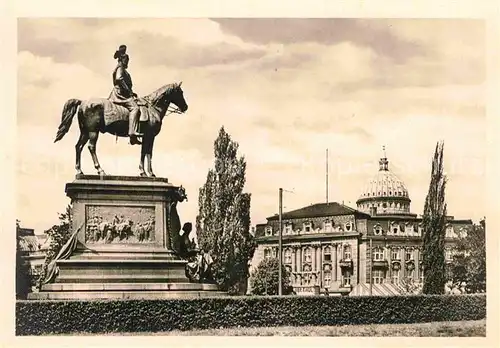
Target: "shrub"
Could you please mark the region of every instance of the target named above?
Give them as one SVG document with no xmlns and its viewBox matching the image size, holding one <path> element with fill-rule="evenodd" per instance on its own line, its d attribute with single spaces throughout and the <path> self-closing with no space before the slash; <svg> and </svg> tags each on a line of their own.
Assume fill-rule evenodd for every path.
<svg viewBox="0 0 500 348">
<path fill-rule="evenodd" d="M 283 326 L 369 324 L 380 323 L 411 323 L 441 321 L 478 320 L 486 317 L 486 294 L 449 296 L 435 295 L 380 297 L 327 297 L 323 296 L 305 297 L 228 297 L 197 299 L 139 300 L 89 301 L 18 301 L 16 305 L 16 335 L 65 334 L 79 332 L 98 333 L 121 332 L 159 332 L 177 329 L 181 330 L 235 327 Z"/>
<path fill-rule="evenodd" d="M 278 295 L 279 283 L 279 260 L 276 258 L 269 258 L 261 261 L 254 272 L 252 274 L 250 279 L 252 286 L 252 294 L 259 295 Z M 290 276 L 288 270 L 281 264 L 282 274 L 282 286 L 283 294 L 286 294 L 289 288 Z"/>
</svg>

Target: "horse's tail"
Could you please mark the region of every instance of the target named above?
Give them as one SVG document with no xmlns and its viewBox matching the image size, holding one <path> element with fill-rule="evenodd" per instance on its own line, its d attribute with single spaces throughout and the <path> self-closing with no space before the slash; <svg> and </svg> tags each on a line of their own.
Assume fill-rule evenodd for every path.
<svg viewBox="0 0 500 348">
<path fill-rule="evenodd" d="M 82 101 L 77 99 L 69 99 L 65 104 L 62 113 L 62 117 L 61 122 L 58 129 L 54 143 L 62 139 L 69 130 L 71 126 L 73 118 L 76 112 Z"/>
</svg>

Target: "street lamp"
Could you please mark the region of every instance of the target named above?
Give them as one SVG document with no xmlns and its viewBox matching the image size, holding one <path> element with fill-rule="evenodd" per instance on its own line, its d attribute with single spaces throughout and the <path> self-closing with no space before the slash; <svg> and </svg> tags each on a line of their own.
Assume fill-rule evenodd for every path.
<svg viewBox="0 0 500 348">
<path fill-rule="evenodd" d="M 283 287 L 282 280 L 282 203 L 283 189 L 279 187 L 279 221 L 278 242 L 278 259 L 279 263 L 278 276 L 279 277 L 278 284 L 279 288 L 278 289 L 278 295 L 282 297 L 282 285 Z"/>
</svg>

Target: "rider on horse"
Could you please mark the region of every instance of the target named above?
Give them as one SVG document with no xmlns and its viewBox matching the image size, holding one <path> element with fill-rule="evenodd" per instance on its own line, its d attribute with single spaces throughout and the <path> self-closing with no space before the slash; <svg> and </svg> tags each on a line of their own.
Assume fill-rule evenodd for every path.
<svg viewBox="0 0 500 348">
<path fill-rule="evenodd" d="M 122 106 L 128 109 L 129 113 L 129 131 L 130 145 L 141 144 L 141 143 L 137 138 L 143 135 L 138 132 L 139 115 L 140 110 L 135 100 L 137 98 L 137 94 L 133 92 L 132 87 L 133 86 L 130 74 L 127 72 L 129 57 L 126 53 L 127 46 L 121 44 L 119 48 L 115 53 L 113 58 L 118 59 L 118 64 L 113 73 L 113 83 L 114 87 L 108 99 L 114 103 Z"/>
</svg>

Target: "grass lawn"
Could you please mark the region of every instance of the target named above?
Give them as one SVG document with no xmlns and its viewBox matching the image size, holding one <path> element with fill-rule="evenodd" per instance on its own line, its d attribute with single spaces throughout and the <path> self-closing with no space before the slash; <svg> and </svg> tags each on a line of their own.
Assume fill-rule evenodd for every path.
<svg viewBox="0 0 500 348">
<path fill-rule="evenodd" d="M 125 334 L 121 333 L 115 335 L 164 335 L 187 336 L 373 336 L 383 336 L 387 337 L 396 336 L 427 337 L 449 336 L 468 337 L 486 337 L 486 319 L 475 321 L 439 322 L 408 324 L 384 324 L 362 325 L 330 326 L 308 326 L 294 327 L 290 326 L 274 327 L 238 328 L 216 329 L 182 331 L 176 330 L 167 332 L 145 333 L 131 333 Z"/>
</svg>

